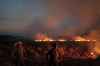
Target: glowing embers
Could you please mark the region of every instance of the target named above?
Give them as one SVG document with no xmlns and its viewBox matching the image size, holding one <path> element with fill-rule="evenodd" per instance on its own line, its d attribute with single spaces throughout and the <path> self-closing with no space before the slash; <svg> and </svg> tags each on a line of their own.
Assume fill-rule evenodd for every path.
<svg viewBox="0 0 100 66">
<path fill-rule="evenodd" d="M 55 41 L 62 42 L 70 41 L 83 42 L 95 42 L 97 40 L 62 40 L 64 39 L 56 40 L 50 39 L 46 39 L 44 40 L 35 40 L 33 41 L 39 42 L 43 42 L 47 41 L 51 42 Z"/>
<path fill-rule="evenodd" d="M 86 40 L 88 39 L 84 40 L 78 40 L 80 39 L 76 40 L 71 40 L 74 41 L 83 41 L 92 42 L 90 41 L 95 42 L 97 41 L 95 40 Z"/>
<path fill-rule="evenodd" d="M 33 41 L 39 42 L 43 42 L 48 41 L 52 42 L 53 41 L 57 41 L 55 40 L 50 39 L 48 40 L 35 40 Z"/>
</svg>

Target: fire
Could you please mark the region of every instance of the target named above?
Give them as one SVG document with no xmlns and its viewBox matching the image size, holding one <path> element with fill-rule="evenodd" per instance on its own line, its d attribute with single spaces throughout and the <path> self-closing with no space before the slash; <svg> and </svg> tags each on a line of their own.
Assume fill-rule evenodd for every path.
<svg viewBox="0 0 100 66">
<path fill-rule="evenodd" d="M 35 35 L 35 41 L 60 41 L 61 42 L 69 40 L 68 38 L 67 39 L 63 38 L 60 38 L 56 40 L 53 39 L 44 34 L 40 33 L 39 33 Z M 69 41 L 97 41 L 95 40 L 89 40 L 80 36 L 74 36 L 72 37 L 74 38 Z"/>
<path fill-rule="evenodd" d="M 99 33 L 100 35 L 100 30 L 98 29 L 91 31 L 90 34 L 85 36 L 87 39 L 90 39 L 95 41 L 95 48 L 94 48 L 97 54 L 100 55 L 100 37 Z M 94 40 L 95 39 L 97 40 Z"/>
<path fill-rule="evenodd" d="M 95 40 L 91 40 L 93 39 L 89 40 L 86 38 L 84 38 L 80 36 L 72 36 L 73 39 L 67 39 L 70 37 L 66 38 L 67 37 L 63 38 L 65 37 L 61 37 L 57 39 L 55 39 L 55 40 L 49 37 L 45 34 L 41 33 L 39 33 L 35 35 L 35 39 L 37 39 L 34 41 L 38 42 L 45 41 L 53 42 L 51 41 L 58 41 L 63 43 L 59 43 L 62 44 L 64 43 L 62 42 L 69 41 L 80 41 L 78 42 L 84 41 L 89 42 L 90 45 L 87 44 L 89 43 L 86 43 L 87 45 L 91 47 L 93 45 L 90 43 L 95 42 L 97 41 Z M 90 59 L 91 58 L 95 59 L 97 57 L 97 53 L 96 55 L 95 50 L 97 51 L 97 49 L 99 53 L 99 50 L 96 48 L 94 47 L 90 48 L 94 51 L 89 50 L 91 51 L 86 54 L 90 53 L 89 57 L 90 55 Z M 59 50 L 56 50 L 60 52 L 58 52 L 62 57 L 64 54 L 64 47 L 56 48 Z M 81 43 L 80 42 L 80 44 L 81 44 Z M 85 43 L 84 42 L 84 44 L 85 44 Z M 88 50 L 87 49 L 87 51 L 88 51 Z"/>
<path fill-rule="evenodd" d="M 78 36 L 77 35 L 74 39 L 76 40 L 74 41 L 86 41 L 86 39 L 82 37 Z"/>
<path fill-rule="evenodd" d="M 54 41 L 46 35 L 41 33 L 38 33 L 35 37 L 36 40 L 34 41 Z"/>
<path fill-rule="evenodd" d="M 73 39 L 76 41 L 88 41 L 88 42 L 92 41 L 96 42 L 96 40 L 92 40 L 84 38 L 80 36 L 77 36 Z"/>
</svg>

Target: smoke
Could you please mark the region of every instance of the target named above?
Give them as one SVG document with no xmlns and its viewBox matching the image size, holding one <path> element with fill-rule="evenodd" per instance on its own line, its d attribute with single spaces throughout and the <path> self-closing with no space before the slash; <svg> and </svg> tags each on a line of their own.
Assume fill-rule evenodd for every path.
<svg viewBox="0 0 100 66">
<path fill-rule="evenodd" d="M 45 22 L 44 26 L 46 27 L 43 27 L 47 29 L 46 30 L 45 32 L 48 32 L 48 35 L 51 35 L 52 37 L 56 36 L 55 37 L 62 35 L 79 35 L 83 34 L 92 30 L 94 26 L 94 24 L 96 24 L 99 12 L 98 14 L 98 12 L 97 5 L 98 7 L 97 2 L 98 1 L 94 1 L 88 0 L 89 1 L 77 0 L 49 0 L 48 9 L 49 10 L 48 13 L 48 18 L 47 20 L 49 21 Z"/>
<path fill-rule="evenodd" d="M 71 36 L 74 35 L 79 35 L 90 34 L 91 30 L 95 30 L 96 27 L 100 25 L 97 25 L 98 19 L 99 21 L 98 17 L 100 17 L 100 1 L 98 0 L 45 0 L 41 1 L 41 0 L 34 1 L 30 0 L 26 1 L 27 0 L 18 1 L 17 5 L 15 0 L 14 3 L 12 0 L 10 3 L 10 1 L 6 3 L 6 1 L 3 1 L 1 0 L 0 4 L 1 10 L 0 15 L 1 13 L 0 20 L 0 31 L 18 32 L 24 33 L 31 37 L 32 36 L 38 33 L 42 33 L 54 38 L 57 37 L 65 35 Z"/>
</svg>

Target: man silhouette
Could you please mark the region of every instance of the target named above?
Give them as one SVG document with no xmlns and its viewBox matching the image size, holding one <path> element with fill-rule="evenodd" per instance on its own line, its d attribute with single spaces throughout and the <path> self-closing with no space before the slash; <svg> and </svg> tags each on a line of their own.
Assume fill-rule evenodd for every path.
<svg viewBox="0 0 100 66">
<path fill-rule="evenodd" d="M 56 66 L 56 44 L 53 44 L 51 47 L 50 46 L 47 54 L 48 60 L 48 65 L 51 66 Z"/>
</svg>

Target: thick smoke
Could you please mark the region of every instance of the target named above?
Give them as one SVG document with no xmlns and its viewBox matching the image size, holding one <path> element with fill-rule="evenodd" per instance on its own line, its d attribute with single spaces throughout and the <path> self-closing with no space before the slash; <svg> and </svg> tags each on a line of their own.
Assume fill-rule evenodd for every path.
<svg viewBox="0 0 100 66">
<path fill-rule="evenodd" d="M 100 25 L 96 25 L 100 23 L 97 21 L 99 21 L 98 17 L 99 19 L 99 7 L 98 7 L 100 2 L 98 2 L 95 0 L 95 2 L 90 0 L 86 1 L 80 0 L 48 0 L 48 3 L 45 5 L 48 5 L 48 9 L 47 7 L 48 12 L 48 16 L 39 16 L 33 17 L 33 19 L 32 18 L 31 16 L 31 18 L 32 20 L 30 20 L 28 21 L 29 23 L 22 31 L 28 35 L 28 36 L 32 37 L 36 35 L 37 35 L 37 33 L 47 34 L 45 35 L 49 36 L 53 38 L 56 38 L 60 36 L 70 36 L 79 35 L 83 36 L 87 34 L 91 34 L 90 33 L 93 29 L 94 31 L 96 27 Z"/>
<path fill-rule="evenodd" d="M 87 33 L 91 32 L 92 29 L 93 31 L 96 26 L 98 21 L 96 21 L 100 19 L 98 19 L 99 15 L 99 10 L 98 12 L 99 8 L 98 7 L 100 2 L 96 0 L 95 1 L 93 0 L 92 1 L 90 0 L 86 1 L 88 0 L 85 1 L 81 0 L 49 0 L 48 5 L 48 16 L 46 20 L 45 18 L 42 22 L 41 20 L 36 24 L 34 22 L 32 26 L 36 25 L 35 26 L 37 26 L 32 28 L 33 30 L 31 31 L 38 33 L 38 32 L 45 33 L 46 31 L 46 34 L 52 37 L 56 37 L 66 35 L 84 35 L 85 33 L 89 34 Z"/>
</svg>

